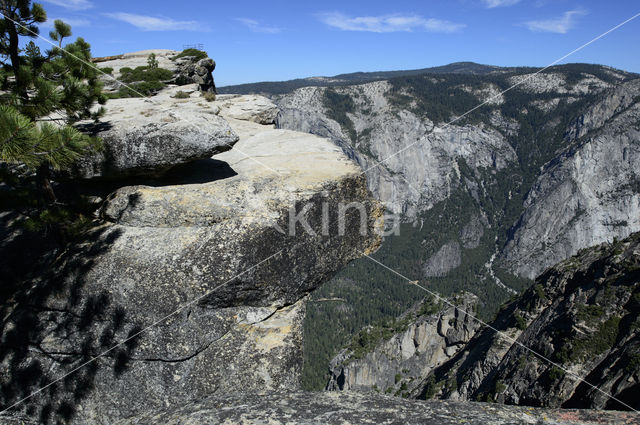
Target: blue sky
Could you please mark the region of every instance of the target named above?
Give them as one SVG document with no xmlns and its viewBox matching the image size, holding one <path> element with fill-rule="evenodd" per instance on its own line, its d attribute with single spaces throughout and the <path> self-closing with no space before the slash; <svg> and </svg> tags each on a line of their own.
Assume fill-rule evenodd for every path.
<svg viewBox="0 0 640 425">
<path fill-rule="evenodd" d="M 194 1 L 138 0 L 101 2 L 92 0 L 41 0 L 51 19 L 60 18 L 71 24 L 75 36 L 81 36 L 91 43 L 94 56 L 103 56 L 153 48 L 181 49 L 184 44 L 201 43 L 218 64 L 214 75 L 218 86 L 249 82 L 278 80 L 361 71 L 412 69 L 441 65 L 458 61 L 472 61 L 484 64 L 545 66 L 609 29 L 640 12 L 639 1 L 519 0 L 379 1 L 375 0 L 306 2 L 302 1 Z M 638 46 L 640 40 L 640 16 L 638 18 L 562 62 L 598 63 L 640 73 Z M 45 24 L 41 35 L 47 35 L 49 30 Z"/>
</svg>

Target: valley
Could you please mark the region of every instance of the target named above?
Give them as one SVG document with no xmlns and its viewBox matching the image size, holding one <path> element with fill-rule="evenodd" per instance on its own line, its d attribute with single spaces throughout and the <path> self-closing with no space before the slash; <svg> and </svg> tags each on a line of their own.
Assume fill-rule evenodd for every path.
<svg viewBox="0 0 640 425">
<path fill-rule="evenodd" d="M 394 216 L 389 222 L 399 225 L 399 235 L 387 236 L 375 259 L 446 297 L 463 290 L 479 296 L 478 313 L 485 321 L 494 317 L 500 305 L 528 288 L 540 272 L 584 248 L 640 230 L 640 188 L 633 184 L 638 178 L 638 105 L 640 86 L 637 75 L 602 66 L 579 64 L 556 66 L 536 75 L 532 69 L 450 65 L 419 74 L 354 74 L 353 78 L 340 76 L 323 80 L 324 87 L 294 87 L 287 82 L 254 85 L 246 89 L 269 95 L 281 109 L 277 126 L 329 137 L 365 170 L 370 189 Z M 346 302 L 311 302 L 305 324 L 305 355 L 304 384 L 307 389 L 322 389 L 326 384 L 329 360 L 363 327 L 395 318 L 424 296 L 424 292 L 400 282 L 397 277 L 365 258 L 355 261 L 311 296 L 344 298 Z"/>
</svg>

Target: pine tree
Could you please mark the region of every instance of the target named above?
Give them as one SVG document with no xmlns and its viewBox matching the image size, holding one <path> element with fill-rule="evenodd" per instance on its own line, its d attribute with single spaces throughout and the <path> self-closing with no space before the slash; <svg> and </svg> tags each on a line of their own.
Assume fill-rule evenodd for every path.
<svg viewBox="0 0 640 425">
<path fill-rule="evenodd" d="M 0 12 L 3 18 L 0 22 L 0 55 L 8 56 L 11 62 L 11 67 L 14 71 L 14 76 L 16 83 L 16 87 L 20 87 L 23 91 L 19 94 L 26 96 L 26 84 L 23 80 L 23 75 L 20 71 L 21 57 L 20 59 L 19 36 L 37 36 L 39 30 L 37 24 L 42 23 L 46 21 L 46 13 L 41 5 L 37 3 L 30 5 L 31 2 L 27 0 L 0 0 Z"/>
<path fill-rule="evenodd" d="M 148 57 L 147 59 L 148 67 L 146 67 L 150 70 L 152 70 L 157 69 L 159 64 L 158 63 L 155 53 L 151 53 Z"/>
<path fill-rule="evenodd" d="M 59 44 L 44 53 L 31 41 L 22 50 L 19 43 L 21 37 L 38 37 L 38 23 L 46 22 L 46 13 L 41 5 L 27 0 L 0 0 L 0 12 L 3 18 L 0 22 L 0 61 L 6 70 L 1 79 L 3 93 L 0 97 L 0 161 L 26 166 L 28 170 L 36 171 L 39 190 L 45 204 L 55 203 L 56 198 L 50 183 L 50 171 L 63 169 L 90 150 L 98 148 L 99 143 L 69 125 L 87 118 L 96 119 L 105 112 L 102 108 L 92 110 L 96 101 L 103 105 L 107 99 L 102 93 L 102 84 L 98 78 L 98 72 L 90 63 L 91 56 L 89 44 L 80 38 L 62 48 L 63 40 L 71 36 L 71 27 L 60 20 L 54 21 L 54 30 L 48 35 Z"/>
</svg>

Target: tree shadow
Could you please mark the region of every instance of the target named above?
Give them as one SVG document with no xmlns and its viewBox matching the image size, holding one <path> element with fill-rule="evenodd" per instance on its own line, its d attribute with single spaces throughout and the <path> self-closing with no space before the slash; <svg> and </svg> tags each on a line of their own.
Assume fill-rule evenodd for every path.
<svg viewBox="0 0 640 425">
<path fill-rule="evenodd" d="M 142 328 L 126 311 L 124 306 L 116 304 L 109 288 L 87 281 L 87 277 L 122 233 L 117 226 L 96 223 L 68 244 L 51 232 L 30 232 L 26 230 L 20 208 L 0 202 L 0 411 L 12 407 L 8 413 L 22 419 L 44 424 L 65 423 L 78 420 L 77 408 L 96 388 L 102 388 L 104 378 L 117 379 L 127 372 L 138 344 L 137 335 Z M 160 177 L 129 178 L 117 181 L 89 181 L 79 184 L 68 182 L 56 186 L 56 192 L 62 202 L 80 210 L 85 217 L 91 215 L 110 192 L 121 187 L 138 184 L 161 186 L 205 183 L 234 176 L 236 172 L 226 163 L 212 158 L 175 167 Z M 97 203 L 82 202 L 93 195 L 98 198 Z M 11 198 L 0 195 L 0 201 Z"/>
<path fill-rule="evenodd" d="M 108 121 L 101 121 L 97 122 L 84 123 L 76 124 L 75 127 L 83 133 L 87 134 L 92 137 L 96 137 L 102 132 L 109 130 L 113 128 L 113 124 Z"/>
<path fill-rule="evenodd" d="M 37 252 L 51 250 L 56 259 L 51 261 L 52 254 L 44 256 L 47 260 L 35 265 L 28 263 L 35 253 L 28 250 L 21 251 L 26 256 L 15 255 L 13 269 L 24 268 L 28 272 L 16 273 L 0 285 L 3 297 L 0 303 L 0 411 L 21 402 L 9 411 L 14 415 L 25 416 L 44 424 L 70 422 L 76 414 L 76 407 L 95 387 L 96 377 L 99 372 L 111 368 L 114 375 L 119 376 L 127 367 L 128 361 L 137 343 L 134 338 L 97 360 L 92 359 L 138 332 L 140 328 L 128 321 L 123 307 L 113 303 L 107 291 L 88 291 L 86 276 L 98 257 L 107 251 L 121 234 L 119 230 L 109 226 L 99 226 L 89 231 L 61 254 L 57 256 L 62 248 L 45 245 Z M 19 246 L 35 248 L 34 235 L 24 232 L 24 241 L 19 234 L 9 247 L 15 249 Z"/>
</svg>

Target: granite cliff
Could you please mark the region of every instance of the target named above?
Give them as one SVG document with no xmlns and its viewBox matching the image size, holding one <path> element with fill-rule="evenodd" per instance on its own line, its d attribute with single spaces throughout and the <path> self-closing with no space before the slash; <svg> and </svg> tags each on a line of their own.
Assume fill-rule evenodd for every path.
<svg viewBox="0 0 640 425">
<path fill-rule="evenodd" d="M 567 146 L 559 155 L 547 164 L 525 199 L 524 212 L 512 229 L 513 235 L 505 247 L 500 259 L 502 265 L 518 274 L 533 278 L 550 266 L 576 253 L 580 249 L 617 238 L 623 238 L 640 229 L 640 181 L 637 173 L 640 168 L 640 80 L 633 80 L 622 84 L 607 92 L 571 123 L 565 134 Z"/>
<path fill-rule="evenodd" d="M 78 175 L 86 180 L 75 189 L 91 195 L 100 206 L 93 226 L 74 243 L 50 257 L 39 272 L 19 282 L 2 302 L 2 326 L 0 330 L 0 403 L 4 408 L 19 403 L 11 412 L 26 422 L 108 424 L 133 415 L 198 400 L 208 395 L 298 388 L 302 357 L 302 325 L 307 295 L 351 260 L 378 248 L 381 206 L 371 197 L 359 168 L 328 140 L 263 124 L 276 107 L 264 98 L 228 97 L 216 102 L 204 102 L 193 89 L 193 99 L 172 99 L 170 90 L 151 99 L 128 99 L 108 102 L 110 113 L 92 131 L 105 139 L 105 150 L 79 162 Z M 4 215 L 3 254 L 16 250 L 28 235 Z M 354 202 L 363 208 L 345 214 L 341 223 L 337 211 Z M 43 387 L 47 388 L 20 403 L 22 399 Z"/>
<path fill-rule="evenodd" d="M 468 348 L 435 373 L 435 377 L 445 369 L 454 374 L 457 388 L 443 387 L 442 396 L 457 399 L 491 399 L 501 402 L 539 406 L 617 409 L 640 408 L 636 395 L 640 387 L 639 278 L 638 269 L 640 262 L 640 233 L 636 233 L 628 238 L 587 249 L 547 270 L 536 279 L 536 284 L 504 309 L 492 324 L 496 329 L 509 335 L 517 341 L 507 340 L 488 328 L 469 341 Z M 543 360 L 523 347 L 528 347 L 553 361 L 555 366 Z"/>
</svg>

